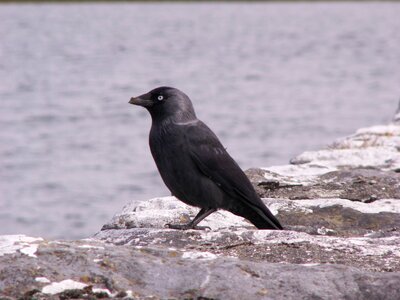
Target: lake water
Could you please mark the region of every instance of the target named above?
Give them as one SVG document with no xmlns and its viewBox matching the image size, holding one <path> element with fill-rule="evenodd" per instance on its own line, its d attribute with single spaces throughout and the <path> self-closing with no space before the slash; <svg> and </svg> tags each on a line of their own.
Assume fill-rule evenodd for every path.
<svg viewBox="0 0 400 300">
<path fill-rule="evenodd" d="M 44 237 L 71 238 L 87 237 L 94 233 L 129 201 L 146 199 L 169 194 L 158 175 L 148 147 L 149 116 L 145 110 L 128 104 L 129 98 L 161 85 L 169 85 L 181 89 L 191 97 L 198 116 L 214 130 L 232 155 L 244 169 L 287 163 L 294 156 L 306 150 L 319 149 L 339 137 L 353 133 L 357 128 L 391 121 L 400 95 L 400 3 L 330 3 L 200 3 L 146 4 L 130 3 L 108 4 L 1 4 L 0 12 L 0 234 L 21 233 Z"/>
</svg>

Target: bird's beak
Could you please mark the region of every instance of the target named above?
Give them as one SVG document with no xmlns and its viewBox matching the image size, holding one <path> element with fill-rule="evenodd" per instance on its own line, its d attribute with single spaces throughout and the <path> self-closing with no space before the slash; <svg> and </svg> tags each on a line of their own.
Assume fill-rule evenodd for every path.
<svg viewBox="0 0 400 300">
<path fill-rule="evenodd" d="M 132 97 L 128 103 L 135 105 L 137 105 L 145 107 L 149 107 L 153 105 L 152 101 L 149 98 L 147 94 L 142 95 L 137 97 Z"/>
</svg>

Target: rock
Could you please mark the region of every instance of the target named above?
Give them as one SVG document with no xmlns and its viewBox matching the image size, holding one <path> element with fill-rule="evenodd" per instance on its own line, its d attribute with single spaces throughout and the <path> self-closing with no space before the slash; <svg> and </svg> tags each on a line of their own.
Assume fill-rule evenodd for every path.
<svg viewBox="0 0 400 300">
<path fill-rule="evenodd" d="M 332 255 L 325 256 L 326 264 L 313 263 L 309 256 L 319 256 L 321 251 L 311 246 L 303 249 L 298 247 L 302 238 L 308 234 L 266 231 L 244 230 L 237 236 L 229 230 L 210 233 L 194 231 L 183 232 L 165 229 L 165 233 L 174 235 L 178 238 L 211 234 L 212 244 L 200 246 L 200 249 L 184 250 L 171 247 L 151 246 L 135 246 L 132 240 L 122 247 L 94 240 L 68 241 L 59 241 L 55 242 L 39 240 L 29 242 L 27 246 L 37 246 L 36 257 L 31 257 L 17 250 L 11 254 L 0 256 L 0 296 L 16 298 L 22 296 L 26 299 L 68 299 L 72 298 L 91 299 L 108 297 L 127 296 L 131 299 L 315 299 L 398 299 L 400 295 L 398 284 L 400 277 L 400 272 L 372 272 L 340 264 L 334 264 L 336 259 L 346 262 L 352 260 L 356 254 L 342 252 L 343 244 L 337 241 L 331 244 Z M 269 257 L 286 248 L 296 254 L 297 260 L 293 262 L 269 262 Z M 226 245 L 218 243 L 227 241 L 228 236 L 237 237 L 241 236 L 246 239 L 240 243 Z M 385 249 L 374 250 L 370 247 L 371 252 L 364 254 L 373 256 Z M 246 245 L 245 240 L 258 241 L 262 244 Z M 254 259 L 238 259 L 230 255 L 241 256 Z M 354 243 L 354 251 L 361 247 Z M 215 253 L 204 251 L 206 247 Z M 272 243 L 267 247 L 264 240 Z"/>
<path fill-rule="evenodd" d="M 316 234 L 320 234 L 317 230 L 328 230 L 330 235 L 341 236 L 361 236 L 379 231 L 381 235 L 385 233 L 394 233 L 400 222 L 400 201 L 396 199 L 383 199 L 368 203 L 356 202 L 343 199 L 327 199 L 295 200 L 264 198 L 263 201 L 288 229 Z M 186 205 L 173 197 L 150 199 L 137 205 L 134 201 L 123 208 L 121 213 L 115 215 L 111 221 L 103 226 L 103 231 L 95 235 L 95 237 L 103 239 L 105 230 L 111 237 L 119 237 L 122 229 L 138 229 L 137 233 L 141 234 L 146 229 L 154 229 L 169 235 L 163 228 L 166 223 L 173 223 L 186 222 L 197 214 L 198 209 Z M 214 231 L 227 229 L 234 230 L 245 228 L 254 229 L 252 225 L 244 219 L 225 211 L 218 211 L 202 221 L 202 225 L 210 227 Z M 108 239 L 110 243 L 125 244 L 127 240 L 123 241 Z M 134 237 L 130 231 L 127 236 Z M 147 245 L 147 241 L 138 245 Z M 161 237 L 150 236 L 152 239 Z"/>
<path fill-rule="evenodd" d="M 376 126 L 368 128 L 359 129 L 356 134 L 337 141 L 325 150 L 305 152 L 293 159 L 291 165 L 278 166 L 259 169 L 251 169 L 246 172 L 261 197 L 267 197 L 297 199 L 332 198 L 350 199 L 355 201 L 372 202 L 378 199 L 400 198 L 400 125 L 390 124 L 386 126 Z"/>
<path fill-rule="evenodd" d="M 335 263 L 376 271 L 400 271 L 400 248 L 396 249 L 396 245 L 400 242 L 400 235 L 397 227 L 400 222 L 400 203 L 397 199 L 389 200 L 379 200 L 370 204 L 338 199 L 299 200 L 295 201 L 280 199 L 264 199 L 265 202 L 290 230 L 282 231 L 257 231 L 245 220 L 222 210 L 206 218 L 203 225 L 211 227 L 211 231 L 180 231 L 163 229 L 162 225 L 172 221 L 179 221 L 173 217 L 189 211 L 192 218 L 195 214 L 195 210 L 171 197 L 152 199 L 145 203 L 145 211 L 152 214 L 157 221 L 140 219 L 140 223 L 135 221 L 136 217 L 142 215 L 144 207 L 137 211 L 132 211 L 128 205 L 122 214 L 115 216 L 111 222 L 104 227 L 114 229 L 106 229 L 96 234 L 94 238 L 118 245 L 153 246 L 162 246 L 213 253 L 217 255 L 232 256 L 243 260 L 264 259 L 269 262 L 302 263 Z M 365 260 L 366 253 L 370 259 Z"/>
<path fill-rule="evenodd" d="M 199 231 L 195 230 L 181 231 L 164 228 L 167 223 L 184 223 L 195 216 L 199 209 L 187 206 L 173 197 L 164 197 L 129 203 L 90 239 L 74 241 L 50 241 L 21 235 L 13 236 L 0 236 L 0 299 L 86 299 L 109 298 L 144 299 L 400 299 L 400 224 L 400 125 L 395 119 L 391 124 L 361 129 L 351 136 L 337 141 L 326 149 L 301 154 L 288 165 L 247 170 L 247 174 L 265 203 L 284 225 L 284 231 L 257 230 L 247 221 L 228 212 L 219 211 L 204 219 L 201 225 L 208 226 L 210 230 Z"/>
<path fill-rule="evenodd" d="M 284 198 L 291 199 L 339 198 L 357 201 L 368 202 L 372 202 L 378 199 L 388 199 L 393 198 L 400 199 L 400 174 L 392 171 L 382 171 L 377 169 L 355 168 L 347 168 L 339 170 L 331 171 L 320 175 L 316 175 L 309 179 L 293 176 L 289 180 L 287 176 L 281 176 L 278 174 L 274 174 L 267 170 L 257 169 L 251 169 L 246 172 L 252 180 L 258 194 L 262 197 Z"/>
</svg>

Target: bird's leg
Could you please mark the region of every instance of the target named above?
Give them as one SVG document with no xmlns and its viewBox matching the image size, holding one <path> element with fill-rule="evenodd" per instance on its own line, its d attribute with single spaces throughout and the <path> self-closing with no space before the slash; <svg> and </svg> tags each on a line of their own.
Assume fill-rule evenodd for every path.
<svg viewBox="0 0 400 300">
<path fill-rule="evenodd" d="M 165 225 L 167 228 L 183 230 L 194 229 L 204 230 L 205 229 L 211 229 L 207 226 L 196 226 L 196 225 L 209 215 L 217 210 L 216 208 L 202 208 L 192 221 L 186 224 L 167 224 Z"/>
</svg>

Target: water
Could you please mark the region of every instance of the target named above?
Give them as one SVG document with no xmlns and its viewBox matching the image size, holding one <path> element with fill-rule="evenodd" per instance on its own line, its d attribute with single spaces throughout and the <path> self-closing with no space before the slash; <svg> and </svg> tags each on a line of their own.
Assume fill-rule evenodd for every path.
<svg viewBox="0 0 400 300">
<path fill-rule="evenodd" d="M 167 4 L 103 4 L 2 4 L 0 8 L 0 234 L 21 233 L 52 238 L 75 238 L 91 236 L 128 201 L 169 194 L 160 179 L 149 152 L 147 137 L 151 121 L 145 110 L 128 104 L 129 98 L 160 85 L 175 86 L 186 92 L 193 100 L 198 116 L 211 127 L 243 168 L 282 164 L 301 152 L 320 148 L 337 138 L 351 133 L 359 127 L 389 122 L 394 112 L 400 93 L 400 3 L 277 3 L 229 4 L 225 3 Z"/>
</svg>

